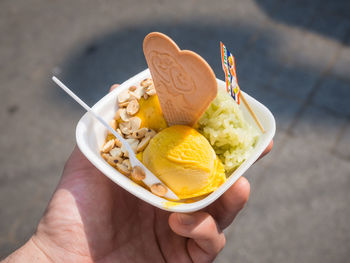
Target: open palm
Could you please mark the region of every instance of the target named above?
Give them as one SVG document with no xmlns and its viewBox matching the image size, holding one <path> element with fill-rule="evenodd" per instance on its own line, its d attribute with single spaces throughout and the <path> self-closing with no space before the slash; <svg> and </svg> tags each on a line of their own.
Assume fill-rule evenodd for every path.
<svg viewBox="0 0 350 263">
<path fill-rule="evenodd" d="M 215 202 L 203 211 L 190 214 L 171 213 L 163 211 L 148 204 L 125 191 L 107 178 L 86 159 L 76 146 L 67 162 L 60 182 L 37 229 L 36 234 L 29 240 L 50 260 L 56 262 L 211 262 L 225 245 L 225 236 L 221 231 L 229 225 L 248 200 L 250 189 L 249 183 L 243 176 Z M 274 145 L 272 141 L 261 157 L 268 153 Z M 120 85 L 116 84 L 111 87 L 112 91 Z"/>
<path fill-rule="evenodd" d="M 240 179 L 219 199 L 204 211 L 187 214 L 165 212 L 138 199 L 115 184 L 97 170 L 82 154 L 76 146 L 66 165 L 60 182 L 32 240 L 50 260 L 57 262 L 211 262 L 225 245 L 225 238 L 221 230 L 228 226 L 247 201 L 249 194 L 249 182 L 244 178 Z"/>
</svg>

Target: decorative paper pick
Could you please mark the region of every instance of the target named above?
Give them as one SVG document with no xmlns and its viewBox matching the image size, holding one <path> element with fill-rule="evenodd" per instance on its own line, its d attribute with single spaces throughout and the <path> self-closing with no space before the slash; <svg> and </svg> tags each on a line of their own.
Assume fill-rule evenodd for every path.
<svg viewBox="0 0 350 263">
<path fill-rule="evenodd" d="M 240 102 L 239 98 L 240 94 L 240 89 L 238 85 L 235 66 L 235 61 L 233 56 L 226 48 L 223 44 L 224 43 L 220 42 L 220 46 L 222 63 L 222 67 L 225 73 L 225 75 L 227 91 L 239 105 Z"/>
<path fill-rule="evenodd" d="M 223 71 L 225 72 L 225 76 L 227 92 L 229 93 L 238 104 L 240 104 L 240 98 L 241 96 L 243 102 L 256 123 L 262 132 L 263 134 L 265 131 L 257 117 L 243 95 L 243 93 L 241 93 L 240 88 L 237 81 L 237 77 L 235 65 L 235 60 L 233 55 L 226 49 L 225 45 L 221 42 L 220 41 L 220 46 L 222 65 Z"/>
</svg>

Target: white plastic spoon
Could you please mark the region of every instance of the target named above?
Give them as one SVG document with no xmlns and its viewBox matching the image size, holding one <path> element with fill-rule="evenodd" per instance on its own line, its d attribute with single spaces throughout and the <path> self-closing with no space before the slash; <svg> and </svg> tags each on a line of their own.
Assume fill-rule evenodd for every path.
<svg viewBox="0 0 350 263">
<path fill-rule="evenodd" d="M 53 75 L 52 80 L 68 94 L 79 104 L 87 111 L 90 113 L 110 131 L 126 148 L 128 152 L 130 161 L 132 167 L 139 166 L 144 170 L 146 177 L 142 180 L 150 189 L 153 184 L 161 184 L 168 189 L 164 197 L 173 200 L 179 200 L 175 193 L 174 193 L 163 183 L 150 171 L 137 159 L 134 152 L 126 140 L 119 134 L 106 122 L 97 114 L 83 101 L 76 95 L 65 85 L 57 78 Z"/>
</svg>

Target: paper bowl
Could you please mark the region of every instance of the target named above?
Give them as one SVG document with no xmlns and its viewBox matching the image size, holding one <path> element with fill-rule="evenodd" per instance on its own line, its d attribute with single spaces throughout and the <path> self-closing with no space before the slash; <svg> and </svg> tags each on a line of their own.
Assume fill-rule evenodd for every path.
<svg viewBox="0 0 350 263">
<path fill-rule="evenodd" d="M 262 124 L 266 132 L 259 137 L 258 141 L 249 158 L 242 163 L 229 177 L 226 182 L 213 192 L 201 200 L 191 203 L 174 203 L 153 194 L 149 191 L 138 185 L 112 167 L 101 157 L 100 152 L 101 147 L 105 141 L 107 129 L 103 126 L 88 113 L 83 116 L 77 124 L 76 133 L 76 137 L 77 143 L 81 151 L 93 165 L 101 171 L 107 177 L 130 193 L 136 196 L 144 201 L 161 209 L 174 212 L 191 212 L 199 210 L 207 206 L 216 200 L 254 163 L 269 144 L 275 133 L 275 119 L 269 110 L 262 104 L 247 94 L 243 93 L 246 99 Z M 146 69 L 123 83 L 116 89 L 105 96 L 93 106 L 93 111 L 100 115 L 108 122 L 112 120 L 118 108 L 116 101 L 119 93 L 133 85 L 138 86 L 141 81 L 150 76 L 150 71 Z M 243 103 L 241 103 L 241 107 L 247 121 L 248 121 L 258 129 L 255 123 L 247 111 Z M 225 81 L 217 80 L 219 88 L 225 88 Z"/>
</svg>

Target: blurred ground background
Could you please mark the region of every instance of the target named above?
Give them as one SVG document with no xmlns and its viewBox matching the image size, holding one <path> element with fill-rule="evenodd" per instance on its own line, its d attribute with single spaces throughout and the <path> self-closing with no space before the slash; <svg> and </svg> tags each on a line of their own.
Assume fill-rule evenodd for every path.
<svg viewBox="0 0 350 263">
<path fill-rule="evenodd" d="M 181 48 L 194 50 L 208 60 L 219 78 L 223 78 L 219 53 L 219 39 L 236 55 L 238 78 L 241 88 L 268 106 L 277 118 L 277 131 L 274 148 L 270 155 L 250 169 L 246 174 L 252 185 L 251 196 L 247 206 L 227 232 L 227 245 L 215 262 L 347 262 L 350 255 L 350 20 L 350 1 L 308 0 L 304 1 L 286 0 L 201 1 L 197 0 L 102 1 L 84 0 L 74 1 L 14 0 L 1 0 L 0 5 L 0 167 L 0 259 L 17 248 L 32 234 L 60 177 L 64 163 L 72 150 L 75 140 L 75 125 L 84 112 L 50 82 L 52 73 L 61 78 L 90 104 L 98 101 L 108 90 L 111 84 L 121 82 L 147 67 L 142 52 L 142 40 L 147 33 L 154 30 L 164 32 L 173 38 Z"/>
</svg>

